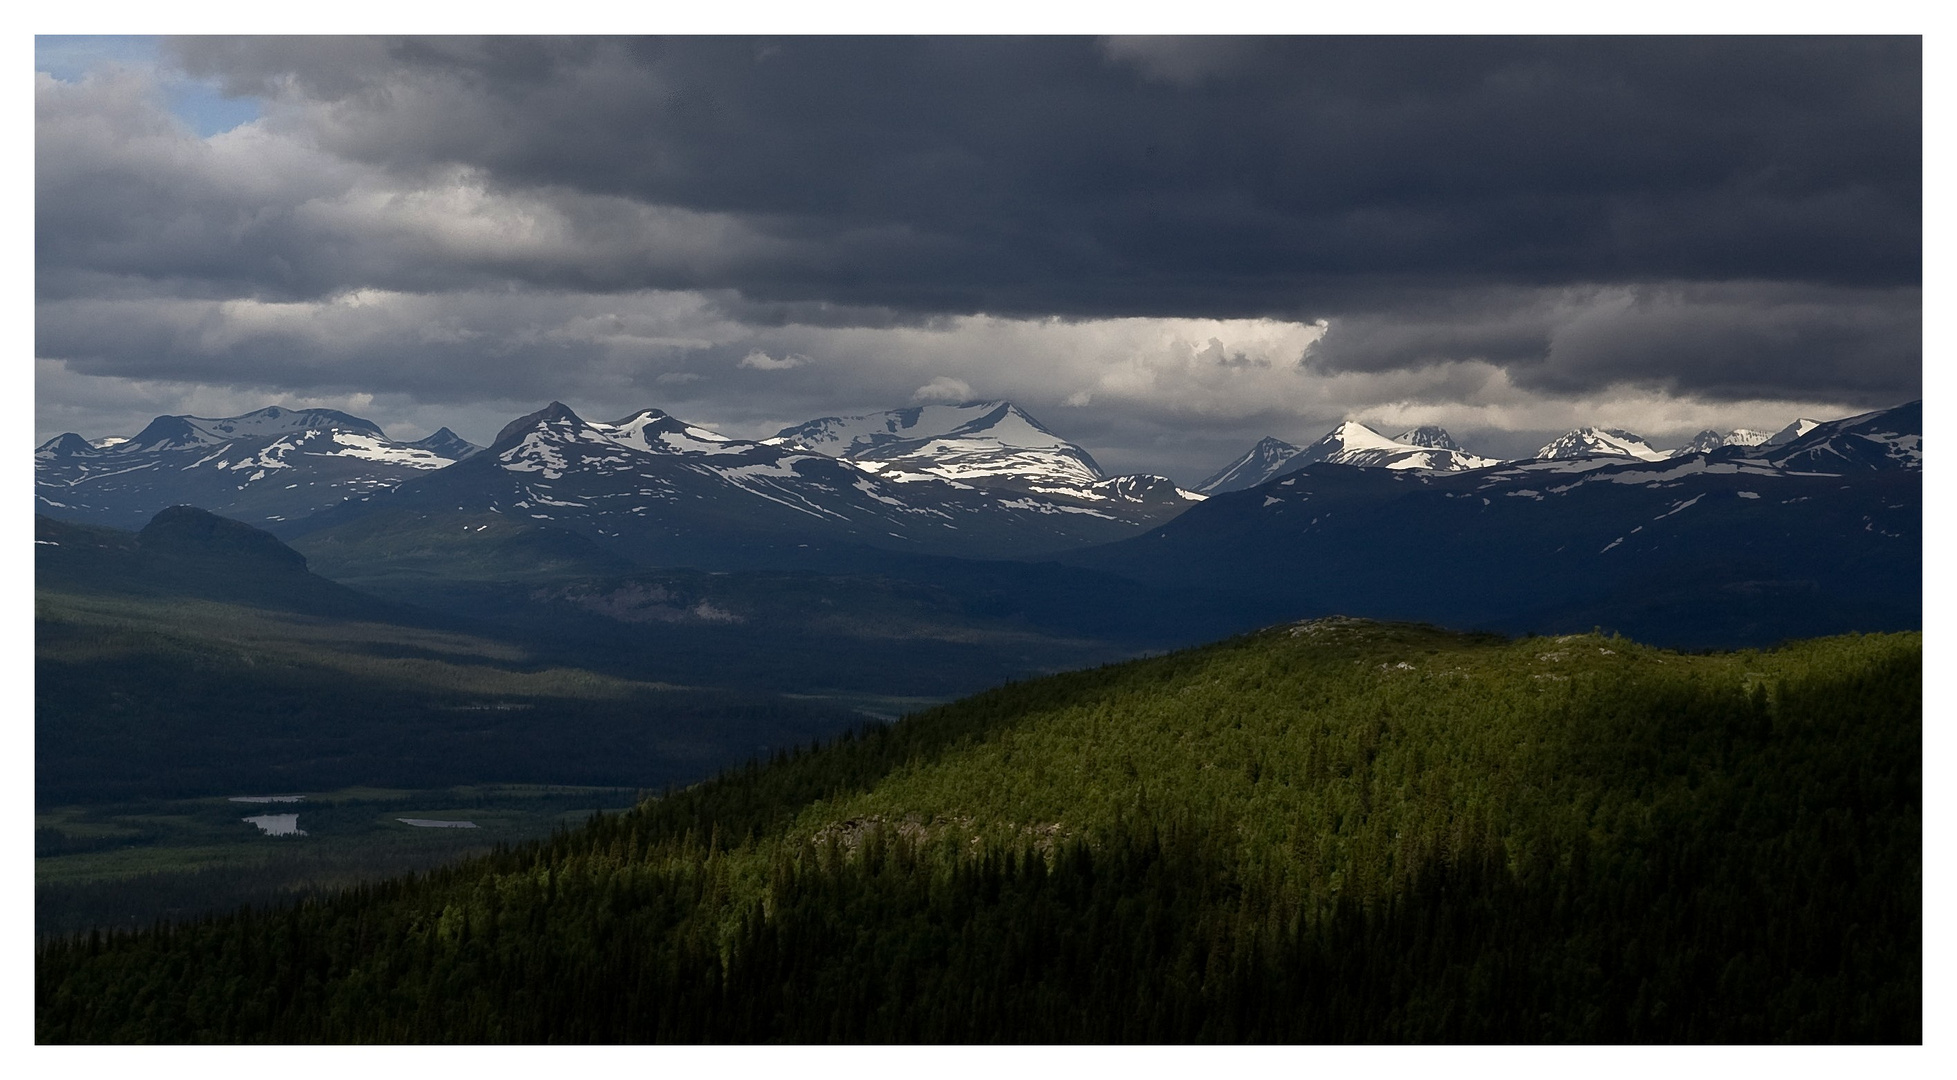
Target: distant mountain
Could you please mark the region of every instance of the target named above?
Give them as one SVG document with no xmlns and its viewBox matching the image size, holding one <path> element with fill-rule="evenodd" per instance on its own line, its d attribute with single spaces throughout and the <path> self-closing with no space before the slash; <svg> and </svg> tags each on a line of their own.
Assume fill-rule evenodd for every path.
<svg viewBox="0 0 1957 1080">
<path fill-rule="evenodd" d="M 1418 427 L 1393 440 L 1357 421 L 1346 421 L 1303 449 L 1268 437 L 1198 486 L 1198 492 L 1211 495 L 1246 489 L 1318 461 L 1372 468 L 1458 471 L 1488 467 L 1497 461 L 1466 453 L 1445 430 L 1436 426 Z"/>
<path fill-rule="evenodd" d="M 137 532 L 57 520 L 40 514 L 35 517 L 36 592 L 202 599 L 316 616 L 374 619 L 403 618 L 405 610 L 308 572 L 306 558 L 263 530 L 186 505 L 163 509 Z"/>
<path fill-rule="evenodd" d="M 1750 446 L 1759 445 L 1767 441 L 1770 436 L 1766 433 L 1741 428 L 1726 434 L 1710 428 L 1702 431 L 1686 444 L 1670 451 L 1670 456 L 1676 457 L 1699 453 L 1707 453 L 1728 445 Z"/>
<path fill-rule="evenodd" d="M 1271 437 L 1265 437 L 1243 455 L 1197 485 L 1196 490 L 1204 495 L 1214 495 L 1256 486 L 1276 476 L 1301 452 L 1301 448 Z"/>
<path fill-rule="evenodd" d="M 1765 441 L 1765 445 L 1775 446 L 1787 444 L 1805 435 L 1822 422 L 1807 418 L 1799 418 L 1776 433 Z"/>
<path fill-rule="evenodd" d="M 1662 460 L 1669 455 L 1651 446 L 1643 437 L 1619 429 L 1586 426 L 1569 432 L 1536 451 L 1534 460 L 1563 460 L 1590 457 L 1625 457 L 1648 461 Z"/>
<path fill-rule="evenodd" d="M 1495 460 L 1468 454 L 1451 445 L 1454 439 L 1438 427 L 1416 429 L 1413 433 L 1433 441 L 1417 444 L 1396 441 L 1361 423 L 1346 421 L 1304 449 L 1288 463 L 1285 472 L 1291 472 L 1315 461 L 1394 470 L 1465 471 L 1497 464 Z"/>
<path fill-rule="evenodd" d="M 273 523 L 301 518 L 350 498 L 389 489 L 409 478 L 444 467 L 474 452 L 474 448 L 445 428 L 417 444 L 390 441 L 375 423 L 334 410 L 295 410 L 274 406 L 236 417 L 159 416 L 134 437 L 91 441 L 66 432 L 35 449 L 36 511 L 64 519 L 133 528 L 168 506 L 188 504 L 241 520 Z"/>
<path fill-rule="evenodd" d="M 580 534 L 610 553 L 645 565 L 735 568 L 805 564 L 814 551 L 859 547 L 959 556 L 1014 557 L 1070 549 L 1135 534 L 1199 500 L 1160 477 L 1103 477 L 1091 458 L 1005 403 L 946 411 L 906 410 L 907 418 L 829 418 L 765 441 L 733 439 L 649 408 L 612 422 L 589 422 L 559 402 L 509 424 L 487 451 L 281 530 L 314 546 L 376 531 L 353 523 L 371 514 L 411 515 L 430 536 L 450 534 L 458 550 L 473 541 L 463 530 L 489 514 Z M 875 457 L 834 457 L 837 448 Z"/>
<path fill-rule="evenodd" d="M 857 416 L 823 418 L 782 430 L 770 443 L 801 448 L 846 460 L 884 480 L 902 484 L 932 479 L 979 488 L 1016 490 L 1039 496 L 1059 496 L 1095 506 L 1124 506 L 1132 513 L 1166 518 L 1194 503 L 1202 495 L 1178 489 L 1167 477 L 1146 475 L 1110 478 L 1086 449 L 1053 433 L 1018 406 L 1004 400 L 921 406 Z"/>
<path fill-rule="evenodd" d="M 463 460 L 481 451 L 484 448 L 471 443 L 457 435 L 445 426 L 423 439 L 403 444 L 409 447 L 425 450 L 437 456 L 455 461 Z"/>
<path fill-rule="evenodd" d="M 1435 425 L 1424 425 L 1399 434 L 1394 441 L 1403 444 L 1422 447 L 1460 451 L 1464 450 L 1445 429 Z"/>
<path fill-rule="evenodd" d="M 1553 456 L 1464 473 L 1346 467 L 1319 461 L 1252 488 L 1220 495 L 1146 535 L 1063 557 L 1069 563 L 1120 573 L 1150 585 L 1236 595 L 1247 623 L 1333 611 L 1516 631 L 1559 632 L 1602 625 L 1666 644 L 1693 647 L 1769 644 L 1786 636 L 1920 627 L 1922 574 L 1921 402 L 1814 426 L 1786 444 L 1726 445 L 1707 453 L 1669 458 L 1621 432 L 1597 432 L 1595 443 L 1616 449 Z"/>
<path fill-rule="evenodd" d="M 1107 477 L 1087 450 L 1056 435 L 1017 406 L 1005 401 L 984 401 L 953 405 L 920 406 L 852 417 L 827 417 L 785 429 L 775 437 L 783 443 L 858 462 L 887 478 L 898 481 L 921 476 L 972 483 L 998 479 L 1018 484 L 1047 483 L 1083 488 Z"/>
<path fill-rule="evenodd" d="M 1776 438 L 1750 450 L 1747 456 L 1772 463 L 1781 469 L 1807 471 L 1825 474 L 1898 471 L 1921 474 L 1923 421 L 1920 400 L 1891 409 L 1880 410 L 1829 422 L 1797 421 L 1790 429 L 1806 425 L 1800 434 L 1784 442 Z"/>
</svg>

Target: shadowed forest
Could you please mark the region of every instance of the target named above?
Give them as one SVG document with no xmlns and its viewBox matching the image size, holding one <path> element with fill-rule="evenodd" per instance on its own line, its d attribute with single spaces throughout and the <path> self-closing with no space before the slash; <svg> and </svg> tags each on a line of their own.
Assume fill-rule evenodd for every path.
<svg viewBox="0 0 1957 1080">
<path fill-rule="evenodd" d="M 45 941 L 37 958 L 37 1037 L 42 1041 L 1874 1041 L 1921 1040 L 1921 645 L 1917 633 L 1818 639 L 1767 651 L 1683 656 L 1600 635 L 1508 639 L 1327 618 L 1180 653 L 1006 686 L 645 801 L 631 811 L 431 872 L 292 904 L 143 930 Z"/>
</svg>

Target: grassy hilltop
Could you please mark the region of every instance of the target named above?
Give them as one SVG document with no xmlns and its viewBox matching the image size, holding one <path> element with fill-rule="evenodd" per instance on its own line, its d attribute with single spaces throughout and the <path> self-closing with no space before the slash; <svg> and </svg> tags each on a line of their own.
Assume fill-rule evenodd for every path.
<svg viewBox="0 0 1957 1080">
<path fill-rule="evenodd" d="M 1003 687 L 826 746 L 749 767 L 541 842 L 318 902 L 40 948 L 36 1008 L 39 1040 L 652 1040 L 1913 1041 L 1921 1039 L 1921 634 L 1813 639 L 1765 652 L 1681 656 L 1595 635 L 1508 640 L 1330 618 L 1264 631 L 1195 650 Z"/>
</svg>

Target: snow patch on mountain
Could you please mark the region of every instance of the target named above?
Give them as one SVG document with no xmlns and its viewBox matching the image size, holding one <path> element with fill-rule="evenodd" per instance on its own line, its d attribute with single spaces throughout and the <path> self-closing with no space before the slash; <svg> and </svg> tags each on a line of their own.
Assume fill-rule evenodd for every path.
<svg viewBox="0 0 1957 1080">
<path fill-rule="evenodd" d="M 1642 437 L 1620 429 L 1591 427 L 1587 426 L 1569 432 L 1539 449 L 1535 456 L 1537 460 L 1555 460 L 1602 456 L 1611 457 L 1626 457 L 1649 461 L 1661 460 L 1669 456 L 1666 452 L 1654 448 Z"/>
<path fill-rule="evenodd" d="M 423 448 L 349 431 L 333 431 L 330 437 L 341 449 L 328 451 L 329 455 L 392 463 L 418 469 L 438 469 L 454 463 L 455 459 L 442 456 Z"/>
</svg>

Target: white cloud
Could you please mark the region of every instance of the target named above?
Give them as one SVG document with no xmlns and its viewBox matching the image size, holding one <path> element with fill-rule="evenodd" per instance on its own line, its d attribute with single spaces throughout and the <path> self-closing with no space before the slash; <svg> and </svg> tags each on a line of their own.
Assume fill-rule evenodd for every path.
<svg viewBox="0 0 1957 1080">
<path fill-rule="evenodd" d="M 809 357 L 797 354 L 785 354 L 779 358 L 774 357 L 762 350 L 756 349 L 749 352 L 739 363 L 740 367 L 767 371 L 784 370 L 799 367 L 809 362 Z"/>
<path fill-rule="evenodd" d="M 915 403 L 958 403 L 971 400 L 973 396 L 971 386 L 963 380 L 944 376 L 940 376 L 917 388 L 913 393 L 910 400 Z"/>
</svg>

